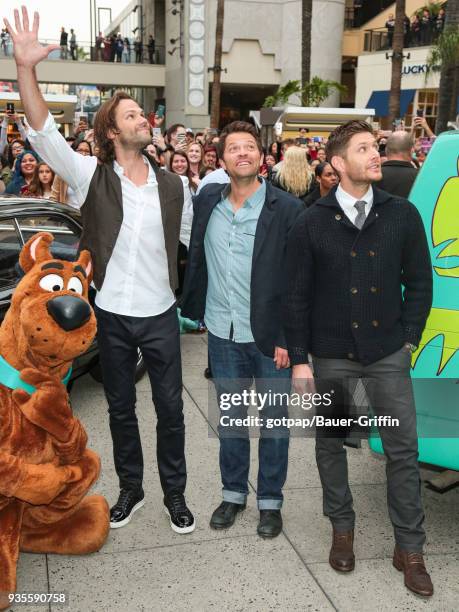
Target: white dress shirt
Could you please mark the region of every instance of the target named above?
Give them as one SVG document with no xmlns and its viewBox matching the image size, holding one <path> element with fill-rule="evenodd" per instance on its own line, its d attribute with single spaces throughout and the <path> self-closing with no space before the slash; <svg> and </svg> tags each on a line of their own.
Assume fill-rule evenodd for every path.
<svg viewBox="0 0 459 612">
<path fill-rule="evenodd" d="M 143 158 L 148 167 L 148 180 L 143 186 L 137 186 L 125 176 L 123 168 L 114 160 L 113 168 L 121 180 L 123 212 L 123 220 L 112 255 L 108 263 L 102 289 L 96 294 L 96 305 L 104 310 L 121 315 L 140 317 L 159 315 L 171 307 L 175 300 L 169 281 L 168 266 L 157 181 L 154 170 L 146 157 Z M 79 208 L 85 202 L 91 181 L 97 166 L 97 158 L 93 156 L 84 156 L 74 152 L 59 132 L 52 116 L 49 114 L 43 129 L 38 132 L 29 127 L 28 137 L 35 150 L 74 191 L 74 201 Z M 183 177 L 185 200 L 189 192 L 187 178 Z M 190 204 L 186 202 L 188 209 Z"/>
<path fill-rule="evenodd" d="M 350 221 L 354 224 L 358 212 L 354 205 L 358 201 L 366 201 L 365 212 L 367 217 L 373 204 L 373 190 L 370 184 L 368 191 L 360 198 L 356 198 L 343 190 L 340 184 L 339 184 L 335 193 L 337 201 Z"/>
</svg>

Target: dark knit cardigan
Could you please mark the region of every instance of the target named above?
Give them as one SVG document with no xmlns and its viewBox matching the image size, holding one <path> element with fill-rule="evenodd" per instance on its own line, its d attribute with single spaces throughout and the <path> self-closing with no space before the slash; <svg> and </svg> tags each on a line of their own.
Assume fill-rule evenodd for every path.
<svg viewBox="0 0 459 612">
<path fill-rule="evenodd" d="M 308 352 L 318 357 L 352 359 L 368 365 L 398 350 L 406 342 L 418 345 L 432 304 L 432 269 L 424 227 L 418 211 L 407 199 L 393 196 L 374 187 L 374 203 L 363 227 L 360 232 L 347 217 L 339 205 L 335 195 L 336 187 L 299 216 L 289 236 L 287 260 L 288 288 L 285 298 L 284 325 L 291 365 L 307 363 Z"/>
</svg>

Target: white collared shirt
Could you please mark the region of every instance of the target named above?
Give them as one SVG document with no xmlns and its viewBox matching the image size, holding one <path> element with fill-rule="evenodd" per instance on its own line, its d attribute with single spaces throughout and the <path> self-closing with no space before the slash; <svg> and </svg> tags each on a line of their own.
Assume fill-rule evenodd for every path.
<svg viewBox="0 0 459 612">
<path fill-rule="evenodd" d="M 112 255 L 108 263 L 103 286 L 96 296 L 96 305 L 102 309 L 121 315 L 143 317 L 161 314 L 171 307 L 175 300 L 169 281 L 168 266 L 157 181 L 154 170 L 145 156 L 144 161 L 148 166 L 148 180 L 143 186 L 137 186 L 124 175 L 123 168 L 114 160 L 113 167 L 121 181 L 123 210 L 123 220 Z M 38 132 L 29 127 L 28 136 L 33 147 L 43 159 L 74 191 L 74 201 L 79 209 L 87 198 L 89 186 L 97 166 L 97 158 L 93 156 L 83 156 L 72 150 L 59 132 L 50 113 L 42 130 Z M 187 177 L 181 177 L 184 185 L 185 208 L 190 208 L 187 199 L 190 199 Z"/>
<path fill-rule="evenodd" d="M 339 183 L 335 194 L 337 201 L 350 221 L 354 224 L 358 212 L 354 205 L 358 201 L 364 200 L 366 202 L 365 211 L 367 217 L 373 204 L 373 190 L 370 184 L 368 191 L 360 198 L 356 198 L 343 190 Z"/>
</svg>

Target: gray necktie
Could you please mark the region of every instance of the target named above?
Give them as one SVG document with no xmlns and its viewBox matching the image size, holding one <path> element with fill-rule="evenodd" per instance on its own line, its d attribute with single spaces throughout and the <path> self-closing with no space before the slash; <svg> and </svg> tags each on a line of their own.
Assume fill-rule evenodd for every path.
<svg viewBox="0 0 459 612">
<path fill-rule="evenodd" d="M 362 228 L 364 224 L 366 219 L 366 215 L 365 211 L 366 201 L 362 200 L 359 200 L 355 202 L 354 206 L 356 209 L 358 213 L 354 222 L 355 226 L 359 229 L 361 229 Z"/>
</svg>

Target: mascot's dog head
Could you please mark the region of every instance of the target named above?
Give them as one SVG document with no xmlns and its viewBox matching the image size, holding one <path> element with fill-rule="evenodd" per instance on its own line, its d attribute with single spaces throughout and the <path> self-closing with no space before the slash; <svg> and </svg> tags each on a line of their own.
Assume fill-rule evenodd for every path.
<svg viewBox="0 0 459 612">
<path fill-rule="evenodd" d="M 88 290 L 92 277 L 92 266 L 89 251 L 82 251 L 77 262 L 55 259 L 48 248 L 53 240 L 52 234 L 41 232 L 30 238 L 21 251 L 19 262 L 25 273 L 14 292 L 10 308 L 1 327 L 0 335 L 1 351 L 4 358 L 17 369 L 32 367 L 61 377 L 65 375 L 73 359 L 88 349 L 96 333 L 96 320 L 92 309 L 88 301 Z"/>
</svg>

